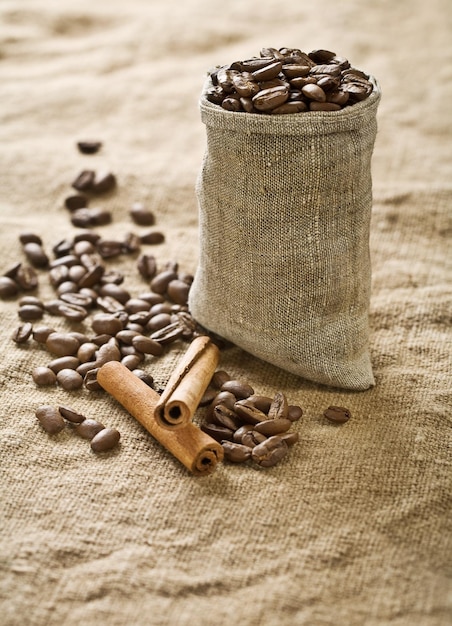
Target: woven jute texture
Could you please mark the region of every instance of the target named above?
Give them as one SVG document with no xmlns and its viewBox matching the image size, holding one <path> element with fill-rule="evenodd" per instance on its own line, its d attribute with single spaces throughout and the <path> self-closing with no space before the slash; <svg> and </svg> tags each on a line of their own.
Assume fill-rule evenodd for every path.
<svg viewBox="0 0 452 626">
<path fill-rule="evenodd" d="M 271 116 L 229 112 L 201 97 L 201 118 L 206 127 L 207 147 L 197 186 L 200 214 L 200 260 L 190 298 L 190 310 L 200 323 L 258 357 L 310 380 L 343 388 L 363 390 L 374 384 L 369 349 L 368 313 L 371 279 L 369 232 L 372 203 L 371 159 L 377 130 L 376 112 L 380 99 L 380 89 L 374 80 L 374 91 L 367 100 L 338 112 Z"/>
<path fill-rule="evenodd" d="M 108 1 L 3 0 L 0 4 L 0 275 L 25 258 L 18 237 L 24 231 L 39 233 L 50 256 L 54 244 L 80 231 L 72 227 L 64 201 L 79 170 L 108 168 L 117 174 L 117 190 L 92 200 L 90 205 L 111 209 L 113 222 L 94 229 L 105 238 L 120 239 L 128 232 L 164 231 L 165 243 L 142 248 L 142 252 L 155 255 L 159 268 L 176 259 L 182 272 L 196 272 L 200 246 L 195 186 L 206 146 L 205 126 L 199 118 L 198 100 L 209 66 L 252 57 L 263 46 L 331 49 L 378 78 L 383 95 L 378 110 L 378 131 L 372 159 L 373 203 L 370 230 L 372 277 L 369 311 L 370 353 L 376 385 L 364 392 L 344 390 L 311 382 L 235 347 L 221 351 L 220 367 L 267 396 L 283 390 L 290 403 L 302 405 L 304 416 L 292 427 L 301 437 L 279 466 L 265 470 L 252 465 L 220 464 L 210 477 L 194 478 L 106 393 L 36 387 L 30 369 L 48 362 L 50 354 L 34 342 L 18 347 L 10 339 L 18 324 L 18 298 L 0 301 L 0 625 L 10 626 L 450 626 L 452 610 L 451 350 L 452 340 L 452 163 L 451 4 L 449 0 L 277 2 L 273 0 L 154 2 L 148 0 Z M 69 428 L 53 438 L 42 430 L 33 412 L 41 404 L 66 404 L 121 431 L 119 447 L 98 456 Z M 179 342 L 167 347 L 162 358 L 147 357 L 143 365 L 162 389 L 187 345 Z M 124 285 L 135 297 L 150 287 L 137 273 L 135 255 L 122 255 L 105 263 L 124 272 Z M 156 214 L 156 227 L 140 227 L 130 220 L 131 203 L 143 202 Z M 329 404 L 349 407 L 352 417 L 346 425 L 334 426 L 322 417 Z M 104 144 L 97 155 L 79 155 L 75 141 L 98 138 Z M 55 297 L 44 270 L 39 270 L 40 286 L 33 294 L 45 300 Z M 68 330 L 72 325 L 46 313 L 41 323 Z M 88 319 L 76 330 L 93 334 Z M 202 408 L 194 417 L 198 424 L 205 414 Z"/>
</svg>

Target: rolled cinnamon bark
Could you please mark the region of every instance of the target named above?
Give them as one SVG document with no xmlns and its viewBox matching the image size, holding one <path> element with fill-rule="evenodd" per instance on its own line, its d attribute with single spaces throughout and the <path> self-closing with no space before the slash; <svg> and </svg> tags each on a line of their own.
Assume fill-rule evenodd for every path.
<svg viewBox="0 0 452 626">
<path fill-rule="evenodd" d="M 101 386 L 115 398 L 127 411 L 137 419 L 151 435 L 188 469 L 196 476 L 205 476 L 213 472 L 218 464 L 223 458 L 223 447 L 191 422 L 179 428 L 170 429 L 161 425 L 155 418 L 155 411 L 160 399 L 159 394 L 150 388 L 127 368 L 119 362 L 112 361 L 102 365 L 97 374 L 97 380 Z"/>
<path fill-rule="evenodd" d="M 192 341 L 188 349 L 172 374 L 161 396 L 155 412 L 155 418 L 162 425 L 170 428 L 181 427 L 190 422 L 208 385 L 211 380 L 219 361 L 219 348 L 206 336 L 199 336 Z"/>
</svg>

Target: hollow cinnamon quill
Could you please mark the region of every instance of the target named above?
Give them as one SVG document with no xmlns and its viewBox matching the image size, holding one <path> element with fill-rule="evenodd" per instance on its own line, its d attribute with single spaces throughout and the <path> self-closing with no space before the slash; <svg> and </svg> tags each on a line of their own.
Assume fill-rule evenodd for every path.
<svg viewBox="0 0 452 626">
<path fill-rule="evenodd" d="M 195 411 L 215 371 L 219 361 L 219 348 L 206 336 L 201 336 L 194 339 L 169 379 L 164 391 L 161 396 L 155 412 L 155 418 L 163 426 L 171 428 L 181 427 L 191 421 Z"/>
<path fill-rule="evenodd" d="M 160 399 L 159 394 L 149 387 L 122 364 L 114 360 L 103 365 L 97 373 L 97 379 L 100 385 L 116 399 L 130 414 L 134 416 L 155 439 L 196 476 L 205 476 L 212 473 L 223 458 L 223 447 L 191 422 L 177 429 L 170 429 L 161 425 L 155 418 L 155 411 Z"/>
</svg>

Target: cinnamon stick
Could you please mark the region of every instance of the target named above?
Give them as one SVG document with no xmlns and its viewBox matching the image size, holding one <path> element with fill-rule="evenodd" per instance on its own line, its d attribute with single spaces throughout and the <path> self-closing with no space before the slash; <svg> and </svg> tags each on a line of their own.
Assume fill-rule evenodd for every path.
<svg viewBox="0 0 452 626">
<path fill-rule="evenodd" d="M 155 416 L 162 426 L 173 428 L 183 426 L 192 420 L 195 411 L 214 373 L 219 361 L 219 348 L 206 336 L 201 336 L 194 339 L 183 357 L 170 377 L 156 409 Z"/>
<path fill-rule="evenodd" d="M 179 428 L 171 429 L 161 425 L 155 418 L 155 411 L 160 399 L 159 394 L 149 387 L 122 364 L 114 360 L 103 365 L 97 373 L 97 381 L 108 392 L 166 449 L 196 476 L 205 476 L 213 472 L 218 464 L 223 458 L 223 449 L 221 445 L 191 422 Z"/>
</svg>

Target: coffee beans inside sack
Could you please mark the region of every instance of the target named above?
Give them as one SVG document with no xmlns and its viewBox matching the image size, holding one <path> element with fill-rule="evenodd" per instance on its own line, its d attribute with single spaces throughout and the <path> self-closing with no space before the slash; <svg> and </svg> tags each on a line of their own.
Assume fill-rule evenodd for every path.
<svg viewBox="0 0 452 626">
<path fill-rule="evenodd" d="M 259 358 L 311 381 L 346 389 L 364 390 L 375 384 L 370 360 L 368 319 L 371 273 L 369 249 L 369 233 L 372 202 L 371 160 L 377 129 L 376 114 L 381 95 L 377 81 L 331 51 L 318 49 L 307 54 L 300 50 L 265 48 L 256 57 L 215 68 L 208 77 L 200 99 L 201 118 L 206 128 L 207 147 L 197 183 L 200 229 L 200 258 L 188 301 L 191 313 L 200 324 Z"/>
</svg>

